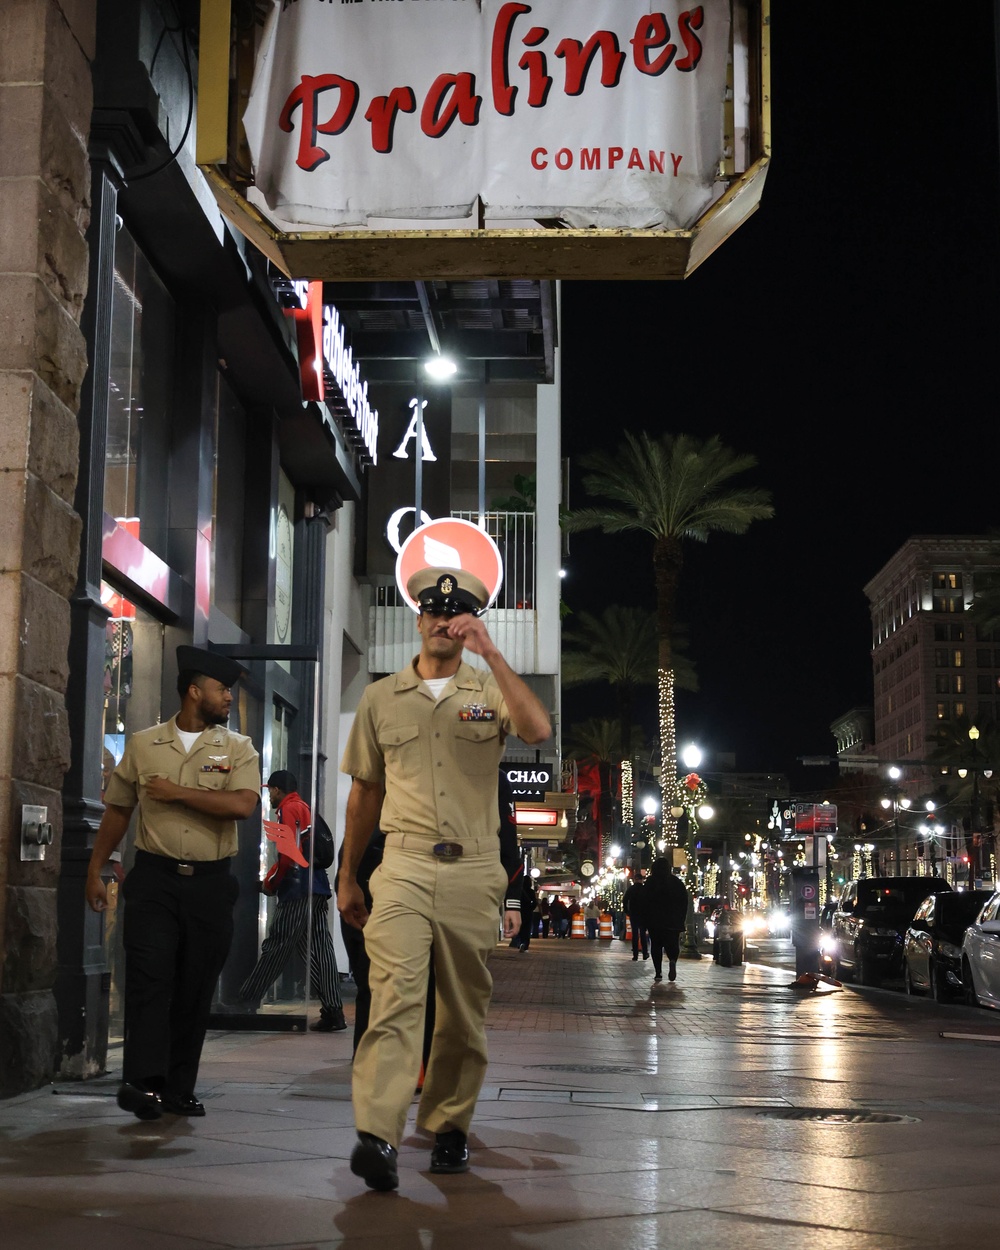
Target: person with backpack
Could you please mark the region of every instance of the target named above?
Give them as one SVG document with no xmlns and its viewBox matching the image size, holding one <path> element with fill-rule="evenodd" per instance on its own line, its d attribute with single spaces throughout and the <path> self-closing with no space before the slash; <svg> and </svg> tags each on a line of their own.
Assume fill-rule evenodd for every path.
<svg viewBox="0 0 1000 1250">
<path fill-rule="evenodd" d="M 321 1003 L 320 1018 L 310 1026 L 311 1031 L 326 1032 L 342 1031 L 347 1028 L 339 986 L 339 976 L 333 943 L 328 924 L 328 916 L 331 888 L 326 869 L 318 864 L 333 848 L 326 845 L 325 840 L 316 839 L 316 858 L 313 862 L 311 899 L 308 892 L 308 869 L 281 852 L 261 884 L 261 891 L 278 899 L 270 929 L 262 944 L 258 962 L 239 990 L 241 998 L 255 1009 L 294 951 L 305 957 L 307 941 L 306 917 L 311 914 L 310 969 L 312 989 Z M 289 770 L 278 770 L 270 775 L 267 782 L 272 808 L 276 811 L 278 822 L 294 831 L 300 849 L 308 861 L 312 848 L 312 817 L 309 807 L 297 792 L 297 779 Z"/>
</svg>

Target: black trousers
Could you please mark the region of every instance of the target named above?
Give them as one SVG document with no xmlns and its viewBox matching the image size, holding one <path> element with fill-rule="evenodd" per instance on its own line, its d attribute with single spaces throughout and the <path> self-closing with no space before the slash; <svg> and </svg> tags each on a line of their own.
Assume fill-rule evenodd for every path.
<svg viewBox="0 0 1000 1250">
<path fill-rule="evenodd" d="M 662 957 L 665 952 L 670 963 L 676 963 L 679 956 L 681 930 L 655 930 L 651 929 L 648 934 L 650 947 L 650 952 L 656 977 L 662 976 Z"/>
<path fill-rule="evenodd" d="M 215 987 L 232 943 L 233 909 L 238 893 L 238 881 L 227 870 L 203 875 L 184 876 L 157 864 L 158 858 L 140 851 L 122 886 L 124 900 L 123 939 L 125 962 L 123 1080 L 144 1087 L 186 1096 L 193 1095 Z"/>
<path fill-rule="evenodd" d="M 631 939 L 633 956 L 638 956 L 641 946 L 641 951 L 644 958 L 648 955 L 648 935 L 640 920 L 636 917 L 630 915 L 629 919 L 631 927 Z"/>
</svg>

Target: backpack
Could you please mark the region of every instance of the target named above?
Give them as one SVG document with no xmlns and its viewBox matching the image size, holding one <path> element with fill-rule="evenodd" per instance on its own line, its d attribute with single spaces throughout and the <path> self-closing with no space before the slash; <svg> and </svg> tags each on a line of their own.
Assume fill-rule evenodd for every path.
<svg viewBox="0 0 1000 1250">
<path fill-rule="evenodd" d="M 327 823 L 322 816 L 316 813 L 314 817 L 312 829 L 313 849 L 313 865 L 314 869 L 326 870 L 333 865 L 335 853 L 335 842 L 333 833 Z"/>
</svg>

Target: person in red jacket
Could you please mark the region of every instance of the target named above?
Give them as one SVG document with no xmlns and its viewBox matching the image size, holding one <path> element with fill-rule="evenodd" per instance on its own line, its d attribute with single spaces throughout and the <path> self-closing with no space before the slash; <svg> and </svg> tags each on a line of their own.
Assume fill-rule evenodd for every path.
<svg viewBox="0 0 1000 1250">
<path fill-rule="evenodd" d="M 255 1007 L 282 970 L 295 949 L 304 957 L 306 952 L 307 916 L 311 914 L 310 968 L 312 987 L 321 1004 L 320 1019 L 309 1027 L 314 1031 L 329 1032 L 346 1030 L 335 952 L 328 924 L 328 915 L 331 887 L 325 870 L 313 866 L 311 899 L 308 892 L 308 870 L 281 853 L 261 884 L 262 893 L 278 897 L 270 930 L 262 945 L 258 962 L 240 989 L 241 998 Z M 312 821 L 310 809 L 297 792 L 297 779 L 289 770 L 278 770 L 270 775 L 267 782 L 272 808 L 276 810 L 278 822 L 294 830 L 307 861 L 311 854 L 310 832 Z"/>
</svg>

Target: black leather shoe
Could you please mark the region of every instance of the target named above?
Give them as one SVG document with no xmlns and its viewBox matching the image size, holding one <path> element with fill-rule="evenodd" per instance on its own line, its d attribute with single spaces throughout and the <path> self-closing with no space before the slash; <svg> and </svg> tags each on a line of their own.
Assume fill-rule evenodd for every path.
<svg viewBox="0 0 1000 1250">
<path fill-rule="evenodd" d="M 203 1117 L 206 1113 L 204 1105 L 193 1096 L 188 1096 L 165 1092 L 160 1097 L 163 1110 L 168 1113 L 180 1116 L 197 1117 Z"/>
<path fill-rule="evenodd" d="M 672 961 L 669 966 L 668 975 L 668 980 L 673 983 L 676 979 L 676 964 Z"/>
<path fill-rule="evenodd" d="M 326 1009 L 321 1009 L 320 1018 L 310 1026 L 310 1031 L 327 1032 L 342 1031 L 348 1027 L 342 1010 L 327 1011 Z"/>
<path fill-rule="evenodd" d="M 147 1091 L 127 1082 L 123 1082 L 119 1087 L 117 1094 L 117 1104 L 122 1110 L 130 1112 L 135 1115 L 138 1119 L 146 1121 L 159 1119 L 163 1113 L 163 1107 L 160 1095 L 153 1091 Z"/>
<path fill-rule="evenodd" d="M 436 1134 L 436 1142 L 431 1154 L 430 1173 L 461 1173 L 468 1170 L 469 1162 L 469 1154 L 466 1135 L 458 1130 L 451 1130 Z"/>
<path fill-rule="evenodd" d="M 370 1134 L 358 1132 L 358 1141 L 352 1152 L 350 1166 L 352 1173 L 363 1178 L 367 1187 L 377 1191 L 386 1192 L 394 1190 L 398 1187 L 397 1152 L 389 1143 Z"/>
</svg>

